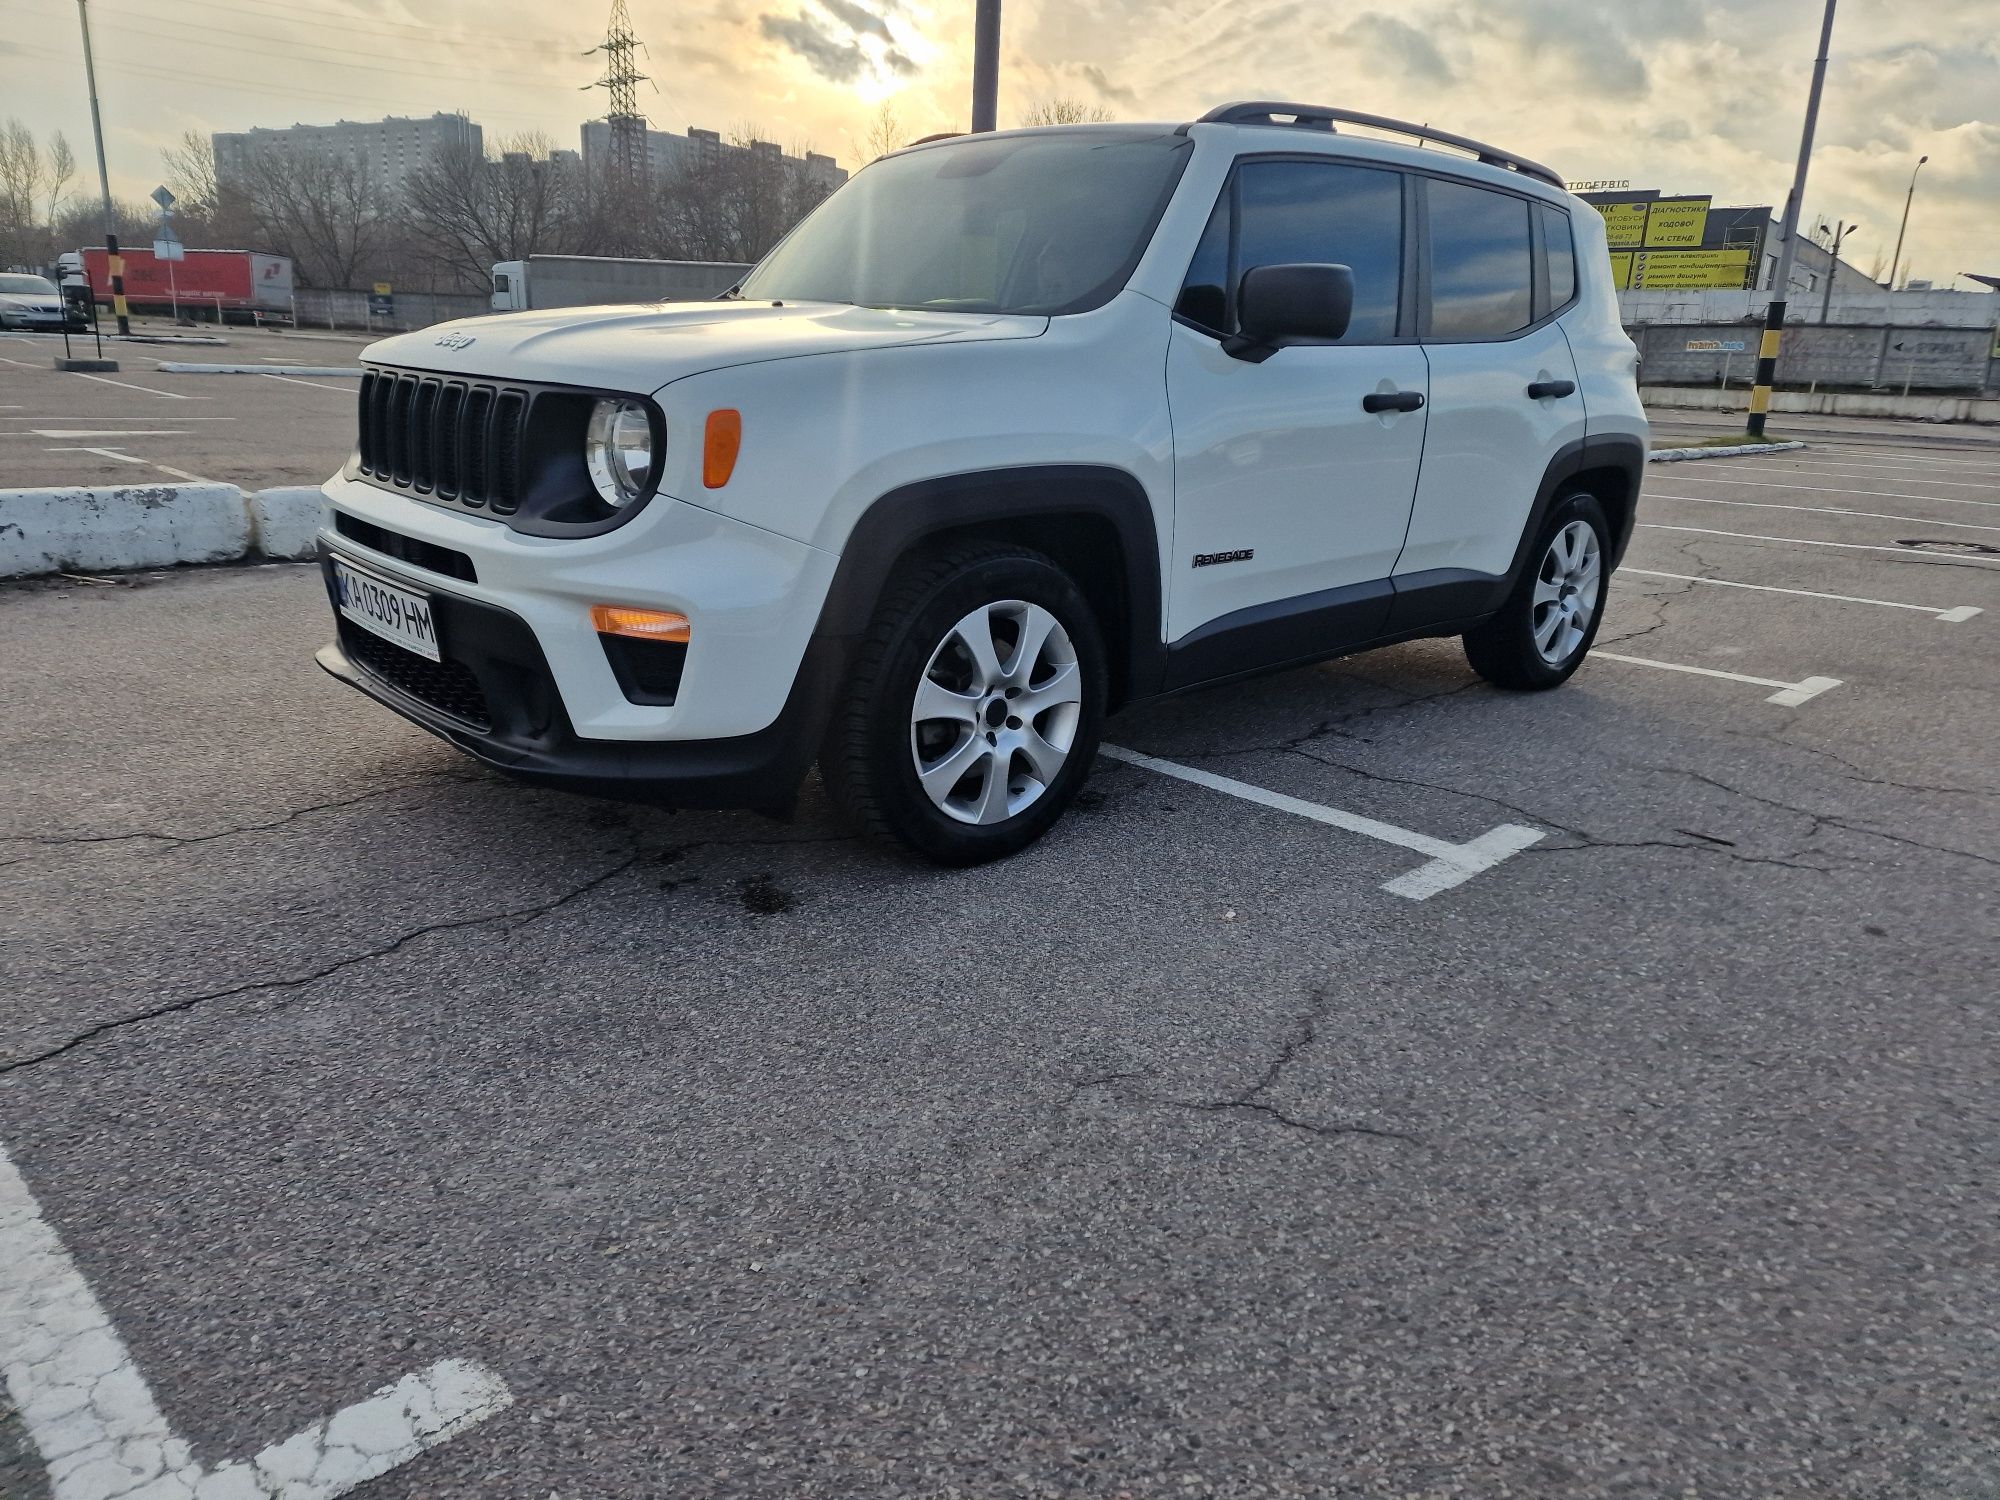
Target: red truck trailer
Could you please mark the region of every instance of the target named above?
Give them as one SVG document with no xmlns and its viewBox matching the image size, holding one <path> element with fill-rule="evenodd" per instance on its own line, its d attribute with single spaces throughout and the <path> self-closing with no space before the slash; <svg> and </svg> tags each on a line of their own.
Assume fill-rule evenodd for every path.
<svg viewBox="0 0 2000 1500">
<path fill-rule="evenodd" d="M 125 294 L 133 309 L 168 310 L 177 303 L 184 314 L 290 315 L 292 308 L 292 263 L 288 257 L 241 250 L 187 249 L 181 261 L 159 261 L 150 248 L 122 249 Z M 80 250 L 81 266 L 96 301 L 108 306 L 111 296 L 107 252 L 100 247 Z"/>
</svg>

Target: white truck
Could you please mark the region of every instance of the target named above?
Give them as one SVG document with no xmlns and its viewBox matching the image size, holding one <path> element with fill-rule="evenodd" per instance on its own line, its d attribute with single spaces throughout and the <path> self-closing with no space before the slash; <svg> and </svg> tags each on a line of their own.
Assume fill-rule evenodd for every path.
<svg viewBox="0 0 2000 1500">
<path fill-rule="evenodd" d="M 752 268 L 744 263 L 553 255 L 535 255 L 526 260 L 502 262 L 493 267 L 492 309 L 501 312 L 583 306 L 710 299 L 731 288 Z"/>
</svg>

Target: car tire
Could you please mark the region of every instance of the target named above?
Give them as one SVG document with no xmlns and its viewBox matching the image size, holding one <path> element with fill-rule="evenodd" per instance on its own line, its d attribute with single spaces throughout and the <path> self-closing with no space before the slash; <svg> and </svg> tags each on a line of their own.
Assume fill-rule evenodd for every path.
<svg viewBox="0 0 2000 1500">
<path fill-rule="evenodd" d="M 1524 691 L 1547 690 L 1565 682 L 1585 660 L 1601 622 L 1609 578 L 1610 530 L 1601 506 L 1594 496 L 1581 492 L 1564 497 L 1551 511 L 1528 555 L 1529 561 L 1501 610 L 1464 634 L 1463 643 L 1468 662 L 1479 675 L 1499 688 Z"/>
<path fill-rule="evenodd" d="M 860 646 L 820 757 L 821 775 L 831 797 L 861 829 L 879 840 L 897 843 L 941 865 L 966 866 L 1012 855 L 1040 838 L 1061 815 L 1088 774 L 1101 731 L 1109 672 L 1095 612 L 1073 580 L 1049 558 L 1023 548 L 987 543 L 919 553 L 893 574 Z"/>
</svg>

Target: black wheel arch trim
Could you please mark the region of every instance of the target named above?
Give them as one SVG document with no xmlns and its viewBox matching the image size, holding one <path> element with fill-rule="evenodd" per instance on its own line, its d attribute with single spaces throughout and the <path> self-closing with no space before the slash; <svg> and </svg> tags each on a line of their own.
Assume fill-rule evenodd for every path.
<svg viewBox="0 0 2000 1500">
<path fill-rule="evenodd" d="M 1121 676 L 1127 701 L 1158 692 L 1166 657 L 1160 635 L 1163 616 L 1158 536 L 1152 504 L 1141 482 L 1128 471 L 1111 465 L 1047 464 L 974 471 L 920 480 L 885 493 L 863 512 L 847 538 L 815 632 L 818 637 L 856 638 L 865 631 L 891 572 L 908 551 L 933 537 L 968 527 L 1078 518 L 1108 523 L 1117 535 L 1122 556 L 1115 574 L 1124 591 L 1125 642 L 1118 642 L 1112 621 L 1101 621 L 1109 650 L 1123 655 Z"/>
</svg>

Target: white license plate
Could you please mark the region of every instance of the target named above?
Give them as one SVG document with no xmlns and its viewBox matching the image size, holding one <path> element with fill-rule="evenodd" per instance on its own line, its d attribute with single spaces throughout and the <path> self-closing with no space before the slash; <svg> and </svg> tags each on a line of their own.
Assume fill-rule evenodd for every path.
<svg viewBox="0 0 2000 1500">
<path fill-rule="evenodd" d="M 381 637 L 433 661 L 441 660 L 429 596 L 390 584 L 375 575 L 350 566 L 336 557 L 332 560 L 340 614 Z"/>
</svg>

